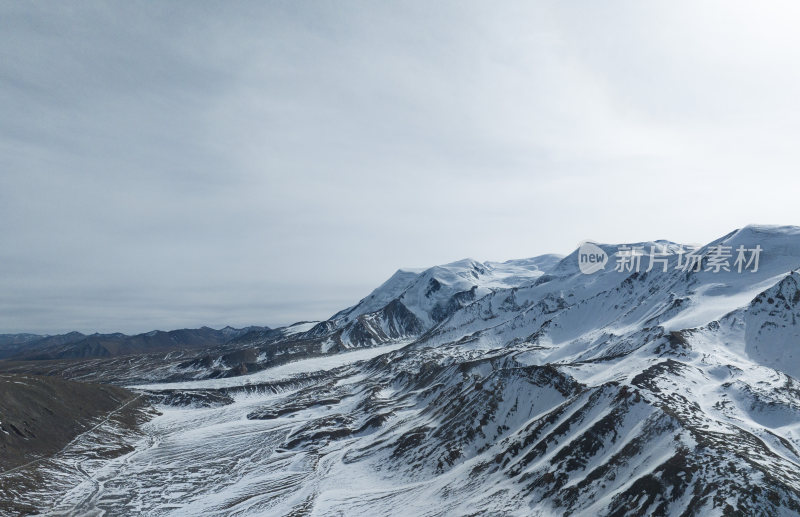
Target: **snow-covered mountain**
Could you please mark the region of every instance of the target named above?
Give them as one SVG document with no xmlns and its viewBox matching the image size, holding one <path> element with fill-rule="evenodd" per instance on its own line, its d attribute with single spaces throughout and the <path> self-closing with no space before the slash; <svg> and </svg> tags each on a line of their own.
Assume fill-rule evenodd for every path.
<svg viewBox="0 0 800 517">
<path fill-rule="evenodd" d="M 604 270 L 582 274 L 579 249 L 565 257 L 548 256 L 499 264 L 466 260 L 421 271 L 401 270 L 356 305 L 324 321 L 242 336 L 225 346 L 258 352 L 247 375 L 136 385 L 162 412 L 144 427 L 130 452 L 110 461 L 67 450 L 48 464 L 48 479 L 31 498 L 55 501 L 52 512 L 142 515 L 553 515 L 608 516 L 800 515 L 800 227 L 750 226 L 724 236 L 692 252 L 700 267 L 688 266 L 685 246 L 667 241 L 597 246 L 609 258 Z M 626 250 L 643 249 L 641 269 L 627 268 Z M 86 480 L 65 481 L 75 464 L 88 473 Z M 298 360 L 286 363 L 277 359 L 286 354 Z M 648 269 L 650 251 L 658 264 Z"/>
<path fill-rule="evenodd" d="M 336 313 L 328 320 L 311 324 L 306 322 L 281 329 L 252 332 L 237 338 L 225 349 L 204 360 L 235 367 L 234 363 L 225 358 L 230 350 L 251 349 L 253 356 L 261 357 L 266 363 L 249 363 L 244 365 L 248 372 L 259 369 L 264 365 L 319 354 L 335 353 L 356 348 L 378 346 L 396 341 L 417 338 L 462 308 L 491 293 L 530 284 L 558 264 L 562 257 L 558 255 L 544 255 L 539 257 L 503 262 L 479 262 L 473 259 L 465 259 L 452 263 L 420 270 L 401 269 L 355 305 Z"/>
<path fill-rule="evenodd" d="M 547 255 L 530 259 L 500 263 L 488 262 L 482 263 L 472 259 L 466 259 L 421 271 L 399 270 L 388 280 L 356 305 L 337 313 L 329 320 L 310 332 L 333 332 L 332 339 L 337 339 L 337 346 L 345 348 L 375 345 L 394 339 L 412 337 L 420 335 L 465 306 L 493 292 L 530 283 L 555 265 L 561 257 L 556 255 Z"/>
</svg>

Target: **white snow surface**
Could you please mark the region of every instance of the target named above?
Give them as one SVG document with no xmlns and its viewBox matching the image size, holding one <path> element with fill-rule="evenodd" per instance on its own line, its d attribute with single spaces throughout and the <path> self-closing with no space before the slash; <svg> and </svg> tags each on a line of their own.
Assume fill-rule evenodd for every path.
<svg viewBox="0 0 800 517">
<path fill-rule="evenodd" d="M 535 515 L 800 515 L 800 298 L 800 227 L 748 226 L 708 244 L 763 246 L 758 272 L 688 273 L 674 269 L 678 257 L 671 255 L 668 272 L 618 273 L 611 267 L 591 276 L 579 273 L 575 254 L 500 263 L 466 260 L 421 271 L 401 270 L 357 305 L 334 316 L 333 321 L 350 321 L 399 300 L 431 328 L 420 339 L 302 360 L 239 377 L 134 386 L 147 391 L 221 392 L 233 402 L 206 407 L 163 404 L 130 453 L 109 461 L 80 463 L 89 474 L 54 499 L 53 514 L 198 515 Z M 434 300 L 427 294 L 435 284 L 448 295 L 476 289 L 476 299 L 437 323 L 430 318 Z M 600 246 L 611 253 L 617 246 Z"/>
<path fill-rule="evenodd" d="M 360 361 L 367 360 L 398 349 L 408 344 L 407 342 L 399 342 L 386 346 L 349 351 L 338 354 L 300 360 L 263 370 L 255 373 L 233 377 L 181 382 L 145 384 L 128 386 L 134 389 L 156 391 L 168 389 L 175 390 L 222 389 L 288 379 L 306 374 L 330 370 Z"/>
<path fill-rule="evenodd" d="M 428 326 L 432 325 L 431 312 L 435 305 L 457 293 L 469 291 L 476 287 L 478 296 L 482 296 L 494 290 L 523 285 L 531 283 L 556 264 L 561 257 L 557 255 L 544 255 L 540 257 L 502 262 L 479 262 L 473 259 L 465 259 L 423 270 L 415 269 L 400 269 L 388 280 L 356 305 L 333 316 L 332 320 L 345 322 L 352 321 L 361 315 L 377 311 L 393 300 L 398 299 L 413 313 Z"/>
</svg>

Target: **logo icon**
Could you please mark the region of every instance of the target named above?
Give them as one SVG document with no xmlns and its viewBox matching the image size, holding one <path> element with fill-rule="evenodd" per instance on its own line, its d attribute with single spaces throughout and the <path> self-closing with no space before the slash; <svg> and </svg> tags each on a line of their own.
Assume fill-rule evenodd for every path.
<svg viewBox="0 0 800 517">
<path fill-rule="evenodd" d="M 603 269 L 608 261 L 608 256 L 606 252 L 594 243 L 585 240 L 580 246 L 578 252 L 578 263 L 580 271 L 584 274 L 592 274 Z"/>
</svg>

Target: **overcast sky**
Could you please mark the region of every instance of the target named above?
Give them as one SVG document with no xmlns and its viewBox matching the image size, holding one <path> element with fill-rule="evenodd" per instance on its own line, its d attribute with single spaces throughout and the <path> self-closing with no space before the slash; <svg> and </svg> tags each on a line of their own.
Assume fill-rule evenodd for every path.
<svg viewBox="0 0 800 517">
<path fill-rule="evenodd" d="M 282 324 L 305 319 L 322 319 L 360 299 L 398 268 L 427 266 L 459 259 L 504 260 L 552 252 L 567 254 L 583 239 L 617 243 L 662 238 L 685 242 L 707 242 L 749 222 L 797 224 L 800 187 L 800 12 L 795 2 L 294 2 L 2 2 L 0 20 L 0 332 L 141 331 L 210 325 Z"/>
</svg>

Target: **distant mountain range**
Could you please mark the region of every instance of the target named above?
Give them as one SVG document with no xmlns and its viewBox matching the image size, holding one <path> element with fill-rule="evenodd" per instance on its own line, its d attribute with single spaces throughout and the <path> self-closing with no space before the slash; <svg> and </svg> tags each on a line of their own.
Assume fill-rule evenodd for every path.
<svg viewBox="0 0 800 517">
<path fill-rule="evenodd" d="M 16 360 L 20 361 L 89 358 L 105 358 L 132 355 L 165 352 L 184 349 L 203 349 L 218 346 L 250 332 L 267 332 L 269 327 L 248 327 L 240 329 L 226 327 L 218 330 L 206 327 L 195 329 L 184 329 L 168 331 L 155 331 L 134 335 L 128 335 L 120 333 L 86 335 L 79 332 L 47 336 L 32 334 L 8 334 L 0 335 L 0 359 Z"/>
</svg>

